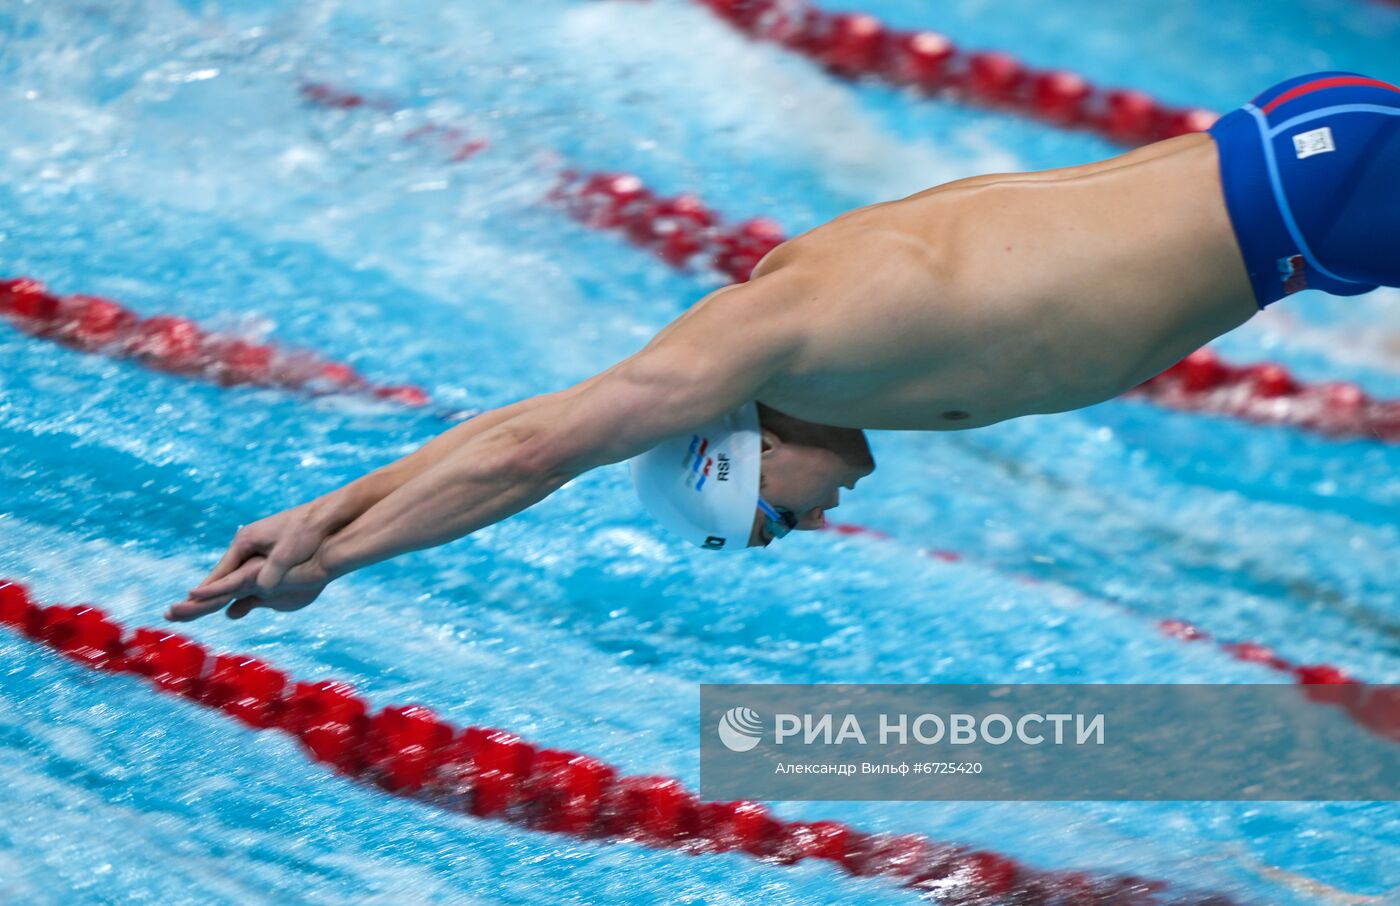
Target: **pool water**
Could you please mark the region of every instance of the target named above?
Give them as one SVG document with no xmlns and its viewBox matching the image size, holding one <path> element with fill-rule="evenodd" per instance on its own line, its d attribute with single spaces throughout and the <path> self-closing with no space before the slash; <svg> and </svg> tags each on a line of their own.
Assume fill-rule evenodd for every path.
<svg viewBox="0 0 1400 906">
<path fill-rule="evenodd" d="M 717 283 L 709 274 L 676 272 L 615 236 L 589 231 L 543 200 L 561 163 L 637 173 L 661 192 L 694 191 L 734 218 L 766 214 L 795 234 L 850 208 L 980 172 L 1063 166 L 1115 153 L 1103 140 L 1004 115 L 837 81 L 776 47 L 749 43 L 693 2 L 269 0 L 23 0 L 0 8 L 0 276 L 30 274 L 59 291 L 112 295 L 145 314 L 171 313 L 348 361 L 376 381 L 418 383 L 452 407 L 492 407 L 584 378 L 625 356 Z M 1292 661 L 1334 663 L 1371 682 L 1400 682 L 1400 449 L 1179 412 L 1129 400 L 957 434 L 872 434 L 879 471 L 833 515 L 891 533 L 892 541 L 823 533 L 724 558 L 675 545 L 639 510 L 622 466 L 582 476 L 544 504 L 468 539 L 351 575 L 301 613 L 196 622 L 189 633 L 213 647 L 256 654 L 302 678 L 347 678 L 378 704 L 423 702 L 454 722 L 503 726 L 544 744 L 587 751 L 632 771 L 698 779 L 694 719 L 700 682 L 1275 682 L 1277 673 L 1157 633 L 1157 619 L 1185 618 L 1224 638 L 1258 640 Z M 19 903 L 911 903 L 916 895 L 810 863 L 792 867 L 575 841 L 448 814 L 348 783 L 304 759 L 293 744 L 0 634 L 0 901 Z M 330 490 L 419 446 L 445 426 L 428 415 L 376 403 L 213 386 L 50 345 L 0 323 L 0 575 L 24 579 L 43 600 L 95 601 L 126 623 L 150 625 L 211 567 L 236 527 Z M 1400 805 L 1372 803 L 781 803 L 779 813 L 969 843 L 1043 866 L 1117 871 L 1175 880 L 1263 904 L 1328 902 L 1278 880 L 1273 868 L 1351 893 L 1392 897 L 1400 886 Z M 895 25 L 939 27 L 969 48 L 996 48 L 1180 103 L 1227 110 L 1273 82 L 1309 69 L 1350 69 L 1399 80 L 1400 8 L 1369 0 L 1090 2 L 856 0 Z M 1400 291 L 1350 298 L 1299 295 L 1215 344 L 1230 359 L 1280 361 L 1308 380 L 1353 379 L 1377 397 L 1400 398 Z M 325 80 L 395 102 L 399 113 L 315 109 L 297 91 L 305 80 Z M 426 121 L 455 122 L 490 145 L 463 163 L 403 136 Z M 966 555 L 954 563 L 921 555 L 934 547 Z"/>
</svg>

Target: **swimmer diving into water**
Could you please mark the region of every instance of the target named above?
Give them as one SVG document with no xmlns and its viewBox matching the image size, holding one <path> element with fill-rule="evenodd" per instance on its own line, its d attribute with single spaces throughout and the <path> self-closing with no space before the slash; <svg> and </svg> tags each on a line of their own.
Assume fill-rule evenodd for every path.
<svg viewBox="0 0 1400 906">
<path fill-rule="evenodd" d="M 187 621 L 221 610 L 238 619 L 259 606 L 288 612 L 309 604 L 332 580 L 370 564 L 458 538 L 526 509 L 589 469 L 630 459 L 638 492 L 654 517 L 689 541 L 718 550 L 766 544 L 793 531 L 821 528 L 826 510 L 875 467 L 861 429 L 962 430 L 1033 413 L 1061 412 L 1107 400 L 1148 379 L 1281 297 L 1308 287 L 1346 296 L 1400 283 L 1400 88 L 1356 74 L 1328 72 L 1288 80 L 1221 119 L 1206 133 L 1173 138 L 1097 163 L 1035 173 L 982 175 L 848 213 L 776 248 L 760 262 L 749 282 L 715 291 L 674 321 L 637 354 L 568 389 L 533 397 L 454 426 L 415 452 L 320 498 L 241 528 L 212 573 L 166 616 Z"/>
</svg>

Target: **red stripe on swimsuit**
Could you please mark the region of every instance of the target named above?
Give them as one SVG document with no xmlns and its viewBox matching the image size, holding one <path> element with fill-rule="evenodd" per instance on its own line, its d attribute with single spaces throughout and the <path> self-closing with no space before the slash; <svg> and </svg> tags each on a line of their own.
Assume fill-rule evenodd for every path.
<svg viewBox="0 0 1400 906">
<path fill-rule="evenodd" d="M 1338 76 L 1323 79 L 1297 86 L 1274 99 L 1261 109 L 1267 115 L 1284 103 L 1306 95 L 1315 91 L 1327 88 L 1352 86 L 1381 88 L 1400 93 L 1400 88 L 1380 80 L 1361 77 Z"/>
</svg>

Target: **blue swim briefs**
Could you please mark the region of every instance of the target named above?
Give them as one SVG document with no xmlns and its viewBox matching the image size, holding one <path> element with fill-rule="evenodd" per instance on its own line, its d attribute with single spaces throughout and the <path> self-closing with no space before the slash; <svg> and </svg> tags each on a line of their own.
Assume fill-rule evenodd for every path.
<svg viewBox="0 0 1400 906">
<path fill-rule="evenodd" d="M 1319 72 L 1283 81 L 1219 120 L 1209 131 L 1217 143 L 1226 205 L 1260 308 L 1305 287 L 1339 295 L 1358 295 L 1382 285 L 1400 287 L 1400 88 L 1379 80 L 1348 72 Z"/>
</svg>

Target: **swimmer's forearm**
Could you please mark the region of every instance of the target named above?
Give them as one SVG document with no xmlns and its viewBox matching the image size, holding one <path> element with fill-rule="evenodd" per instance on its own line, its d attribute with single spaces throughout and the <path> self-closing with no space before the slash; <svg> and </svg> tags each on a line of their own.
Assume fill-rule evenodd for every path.
<svg viewBox="0 0 1400 906">
<path fill-rule="evenodd" d="M 473 439 L 486 431 L 534 408 L 555 394 L 543 394 L 481 413 L 441 433 L 414 452 L 405 456 L 381 470 L 390 474 L 395 488 L 432 467 Z"/>
<path fill-rule="evenodd" d="M 524 465 L 519 441 L 507 428 L 479 435 L 474 442 L 464 446 L 456 456 L 446 457 L 407 481 L 367 509 L 358 518 L 325 541 L 319 559 L 330 579 L 408 552 L 443 544 L 506 518 L 544 499 L 573 477 L 572 473 Z"/>
<path fill-rule="evenodd" d="M 537 396 L 479 414 L 441 433 L 415 451 L 311 502 L 309 507 L 314 522 L 329 531 L 336 531 L 349 524 L 381 500 L 413 478 L 431 468 L 469 441 L 486 431 L 532 408 L 547 396 Z"/>
</svg>

